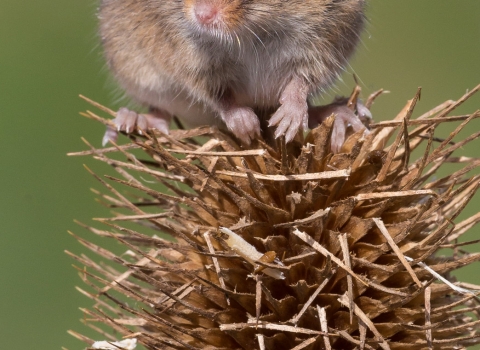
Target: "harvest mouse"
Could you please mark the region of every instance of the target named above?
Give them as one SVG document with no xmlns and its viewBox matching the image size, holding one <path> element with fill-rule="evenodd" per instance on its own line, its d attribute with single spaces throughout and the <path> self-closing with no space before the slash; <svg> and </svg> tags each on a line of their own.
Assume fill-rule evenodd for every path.
<svg viewBox="0 0 480 350">
<path fill-rule="evenodd" d="M 310 101 L 332 83 L 341 71 L 354 50 L 364 23 L 365 0 L 102 0 L 99 13 L 100 32 L 107 63 L 123 89 L 136 101 L 150 108 L 150 112 L 140 115 L 125 108 L 120 109 L 114 121 L 119 131 L 131 132 L 136 129 L 156 128 L 168 134 L 169 119 L 174 115 L 190 126 L 215 125 L 226 128 L 247 145 L 261 134 L 259 116 L 269 115 L 263 111 L 275 111 L 268 121 L 268 126 L 276 127 L 274 137 L 284 135 L 287 142 L 291 141 L 299 130 L 319 123 L 326 117 L 324 108 L 310 107 Z M 346 125 L 351 125 L 355 132 L 365 127 L 353 112 L 334 103 L 327 109 L 331 114 L 339 106 L 332 139 L 332 149 L 337 152 L 344 141 Z M 115 138 L 117 131 L 108 130 L 103 141 Z"/>
</svg>

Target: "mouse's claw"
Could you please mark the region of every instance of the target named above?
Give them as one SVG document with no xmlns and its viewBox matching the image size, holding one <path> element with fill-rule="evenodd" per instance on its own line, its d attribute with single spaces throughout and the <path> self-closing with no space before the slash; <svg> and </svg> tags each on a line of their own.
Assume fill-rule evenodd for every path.
<svg viewBox="0 0 480 350">
<path fill-rule="evenodd" d="M 118 110 L 116 117 L 112 120 L 116 127 L 107 126 L 107 129 L 102 140 L 102 145 L 105 146 L 110 141 L 116 142 L 119 132 L 124 132 L 128 134 L 137 131 L 141 136 L 144 131 L 150 129 L 156 129 L 168 135 L 169 131 L 169 124 L 171 117 L 170 113 L 157 109 L 150 108 L 150 113 L 142 114 L 138 114 L 137 112 L 129 110 L 128 108 L 123 107 Z"/>
<path fill-rule="evenodd" d="M 102 147 L 104 147 L 111 141 L 114 143 L 116 143 L 118 138 L 118 131 L 110 126 L 108 126 L 107 125 L 106 130 L 102 139 Z"/>
<path fill-rule="evenodd" d="M 373 120 L 373 117 L 371 111 L 359 100 L 357 100 L 356 108 L 357 114 L 358 117 L 363 124 L 368 128 L 370 124 Z"/>
<path fill-rule="evenodd" d="M 355 133 L 365 128 L 365 133 L 369 133 L 368 126 L 372 120 L 372 115 L 369 109 L 362 104 L 359 99 L 355 107 L 356 113 L 347 106 L 348 99 L 344 98 L 339 98 L 329 105 L 323 106 L 310 107 L 308 111 L 309 117 L 308 123 L 310 128 L 312 129 L 316 127 L 328 117 L 333 114 L 335 115 L 335 121 L 333 128 L 331 139 L 331 148 L 334 153 L 338 153 L 340 150 L 347 137 L 347 128 L 351 127 Z"/>
</svg>

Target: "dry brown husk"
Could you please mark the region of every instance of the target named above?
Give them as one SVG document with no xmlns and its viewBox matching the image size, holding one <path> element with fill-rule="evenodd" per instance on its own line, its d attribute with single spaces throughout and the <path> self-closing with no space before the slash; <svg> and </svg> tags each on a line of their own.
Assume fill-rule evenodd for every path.
<svg viewBox="0 0 480 350">
<path fill-rule="evenodd" d="M 452 139 L 480 112 L 465 116 L 451 116 L 454 109 L 479 90 L 479 86 L 456 101 L 448 101 L 415 119 L 411 117 L 419 92 L 392 121 L 373 124 L 369 136 L 358 133 L 350 135 L 339 154 L 331 154 L 330 145 L 333 116 L 305 136 L 299 135 L 291 144 L 272 147 L 258 140 L 244 149 L 230 136 L 212 127 L 171 131 L 170 135 L 133 136 L 128 144 L 100 149 L 94 148 L 74 155 L 87 155 L 111 165 L 119 176 L 96 177 L 105 187 L 106 193 L 97 192 L 101 200 L 113 209 L 113 217 L 101 219 L 103 229 L 82 225 L 93 234 L 114 239 L 124 245 L 129 254 L 119 255 L 74 235 L 94 256 L 69 254 L 80 263 L 78 269 L 89 290 L 78 289 L 94 301 L 94 307 L 83 310 L 86 325 L 100 332 L 99 338 L 113 341 L 122 337 L 135 337 L 148 349 L 460 349 L 480 342 L 478 286 L 458 283 L 450 272 L 480 260 L 480 253 L 467 253 L 458 240 L 480 220 L 480 213 L 462 221 L 455 220 L 477 189 L 480 177 L 467 174 L 480 164 L 480 159 L 452 155 L 458 148 L 478 137 L 479 133 L 453 144 Z M 240 251 L 232 249 L 218 227 L 227 227 L 255 247 L 263 257 L 252 265 Z M 446 140 L 436 140 L 434 132 L 438 124 L 460 121 Z M 432 180 L 442 166 L 454 162 L 460 169 L 444 177 Z M 285 279 L 277 279 L 266 273 L 267 269 L 282 273 Z M 107 124 L 111 122 L 87 111 L 86 116 Z M 71 330 L 73 335 L 91 345 L 94 341 Z M 440 281 L 427 268 L 434 270 L 453 284 Z M 141 232 L 158 230 L 158 236 Z M 113 115 L 106 107 L 96 106 Z"/>
</svg>

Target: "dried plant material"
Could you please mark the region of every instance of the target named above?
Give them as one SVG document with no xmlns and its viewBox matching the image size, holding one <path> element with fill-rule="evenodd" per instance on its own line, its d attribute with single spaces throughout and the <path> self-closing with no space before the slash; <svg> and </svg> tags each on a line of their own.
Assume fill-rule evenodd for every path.
<svg viewBox="0 0 480 350">
<path fill-rule="evenodd" d="M 154 133 L 131 135 L 129 144 L 97 149 L 84 139 L 88 150 L 71 154 L 90 157 L 112 167 L 114 175 L 100 177 L 87 167 L 105 191 L 93 190 L 101 202 L 112 209 L 112 216 L 95 221 L 102 229 L 79 223 L 89 234 L 116 241 L 125 249 L 118 253 L 71 233 L 90 253 L 78 254 L 68 253 L 80 266 L 76 267 L 87 288 L 76 288 L 95 305 L 83 310 L 82 322 L 105 339 L 100 345 L 112 350 L 119 336 L 135 339 L 148 350 L 173 349 L 266 349 L 351 350 L 375 349 L 412 350 L 465 348 L 480 342 L 480 286 L 457 282 L 452 276 L 453 271 L 480 260 L 480 253 L 467 253 L 463 246 L 478 244 L 478 240 L 463 243 L 462 236 L 480 222 L 480 213 L 461 220 L 456 219 L 480 186 L 480 176 L 469 176 L 480 164 L 480 159 L 453 154 L 480 136 L 479 131 L 461 140 L 460 135 L 480 113 L 450 115 L 455 109 L 480 89 L 480 85 L 456 101 L 446 101 L 417 118 L 413 116 L 420 90 L 392 120 L 372 124 L 370 134 L 351 133 L 338 154 L 332 154 L 330 148 L 334 118 L 330 117 L 306 135 L 300 134 L 290 143 L 267 144 L 264 140 L 255 140 L 249 149 L 244 148 L 230 136 L 212 127 L 173 131 L 168 135 Z M 452 127 L 450 135 L 442 140 L 435 135 L 436 127 L 444 124 Z M 90 111 L 85 116 L 106 125 L 111 123 Z M 96 342 L 71 330 L 73 336 L 92 346 Z M 383 91 L 377 91 L 367 101 L 368 107 Z M 454 164 L 456 169 L 445 175 L 444 166 Z M 361 92 L 357 87 L 349 100 L 354 102 Z M 105 113 L 111 114 L 109 109 L 89 101 Z"/>
<path fill-rule="evenodd" d="M 165 151 L 172 153 L 177 153 L 190 155 L 207 156 L 216 156 L 220 157 L 223 156 L 228 157 L 226 156 L 233 157 L 241 157 L 254 155 L 261 156 L 265 154 L 267 150 L 263 149 L 256 150 L 234 151 L 217 152 L 205 151 L 182 150 L 180 149 L 165 149 Z M 221 143 L 219 142 L 215 145 L 217 146 Z"/>
<path fill-rule="evenodd" d="M 264 255 L 256 250 L 256 248 L 241 237 L 232 231 L 224 227 L 220 227 L 220 232 L 221 232 L 227 235 L 227 238 L 224 240 L 228 247 L 233 250 L 257 269 L 256 263 L 261 262 Z M 286 279 L 282 272 L 271 268 L 265 268 L 262 272 L 276 279 Z"/>
<path fill-rule="evenodd" d="M 217 258 L 214 256 L 215 252 L 210 236 L 210 232 L 205 232 L 204 235 L 205 241 L 207 244 L 209 251 L 212 255 L 212 260 L 214 264 L 215 270 L 217 274 L 220 285 L 224 290 L 226 287 L 223 277 L 221 275 L 221 269 Z M 229 306 L 230 302 L 228 298 L 226 300 Z"/>
<path fill-rule="evenodd" d="M 341 247 L 344 260 L 344 264 L 351 269 L 350 253 L 349 250 L 347 236 L 346 234 L 343 234 L 339 236 L 340 245 Z M 353 284 L 353 280 L 351 275 L 347 275 L 347 283 L 348 297 L 350 304 L 349 303 L 350 315 L 350 323 L 353 324 L 353 305 L 354 301 Z"/>
<path fill-rule="evenodd" d="M 259 320 L 261 312 L 262 298 L 261 300 L 262 285 L 262 281 L 261 276 L 257 275 L 256 276 L 256 293 L 255 298 L 256 316 L 256 320 L 257 326 L 259 321 Z"/>
<path fill-rule="evenodd" d="M 403 265 L 408 272 L 411 276 L 414 282 L 421 288 L 422 284 L 411 267 L 408 263 L 404 256 L 386 228 L 382 220 L 378 218 L 373 218 L 373 220 L 379 229 L 382 234 L 385 238 L 395 254 L 396 254 Z"/>
<path fill-rule="evenodd" d="M 294 175 L 267 175 L 252 173 L 253 177 L 258 180 L 281 181 L 296 181 L 317 180 L 326 179 L 347 178 L 350 174 L 350 170 L 341 170 L 337 171 L 328 171 L 317 173 L 313 173 Z M 220 171 L 215 172 L 220 175 L 225 175 L 235 177 L 247 178 L 248 176 L 242 168 L 242 172 Z"/>
<path fill-rule="evenodd" d="M 258 334 L 257 336 L 259 345 L 259 349 L 261 350 L 265 350 L 266 349 L 265 344 L 264 335 L 262 334 Z"/>
<path fill-rule="evenodd" d="M 136 348 L 137 340 L 134 338 L 130 339 L 126 339 L 121 341 L 116 342 L 102 341 L 97 341 L 93 343 L 91 347 L 92 349 L 111 350 L 132 350 Z"/>
<path fill-rule="evenodd" d="M 425 288 L 425 329 L 428 349 L 433 349 L 433 342 L 431 326 L 432 326 L 431 321 L 431 289 L 432 288 L 429 287 Z"/>
<path fill-rule="evenodd" d="M 324 342 L 324 346 L 326 350 L 332 350 L 331 344 L 330 343 L 330 339 L 328 335 L 328 322 L 327 320 L 325 308 L 318 305 L 317 306 L 317 307 L 320 323 L 321 330 L 324 334 L 323 338 Z"/>
<path fill-rule="evenodd" d="M 304 315 L 307 310 L 312 304 L 317 297 L 330 280 L 330 278 L 333 274 L 327 278 L 325 278 L 325 279 L 317 288 L 314 293 L 310 296 L 309 300 L 305 303 L 299 313 L 293 318 L 289 321 L 290 323 L 297 324 L 302 316 Z M 322 331 L 327 332 L 327 330 L 323 329 L 322 330 Z"/>
<path fill-rule="evenodd" d="M 374 335 L 374 339 L 378 342 L 380 347 L 385 350 L 391 350 L 389 345 L 368 316 L 354 303 L 350 303 L 348 296 L 344 294 L 341 298 L 338 299 L 342 305 L 353 308 L 353 313 L 363 322 L 364 322 Z"/>
<path fill-rule="evenodd" d="M 225 324 L 220 326 L 220 329 L 225 330 L 237 330 L 242 329 L 245 327 L 254 327 L 259 329 L 274 330 L 283 332 L 287 332 L 295 334 L 318 335 L 322 335 L 322 332 L 306 328 L 301 328 L 287 325 L 270 323 L 255 324 L 253 323 L 248 323 L 246 324 Z"/>
<path fill-rule="evenodd" d="M 451 282 L 440 274 L 422 262 L 418 262 L 417 264 L 423 268 L 431 274 L 436 278 L 447 285 L 448 286 L 453 290 L 461 294 L 473 294 L 476 292 L 475 291 L 456 286 Z M 404 256 L 407 261 L 413 261 L 415 260 L 407 256 Z"/>
</svg>

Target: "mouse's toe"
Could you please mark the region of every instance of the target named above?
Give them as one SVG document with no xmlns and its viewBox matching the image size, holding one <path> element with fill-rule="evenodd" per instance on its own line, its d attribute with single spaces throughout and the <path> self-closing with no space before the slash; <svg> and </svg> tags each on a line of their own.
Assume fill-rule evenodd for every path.
<svg viewBox="0 0 480 350">
<path fill-rule="evenodd" d="M 128 109 L 128 108 L 123 107 L 118 110 L 116 117 L 113 121 L 116 126 L 117 131 L 123 131 L 127 133 L 127 134 L 131 132 L 135 129 L 137 122 L 138 116 L 140 115 L 134 111 Z"/>
<path fill-rule="evenodd" d="M 141 130 L 155 129 L 165 134 L 169 135 L 169 126 L 171 117 L 168 115 L 157 113 L 141 114 L 145 121 L 141 126 L 138 122 L 137 127 L 140 133 Z"/>
<path fill-rule="evenodd" d="M 249 145 L 254 138 L 260 137 L 260 123 L 258 118 L 252 109 L 248 107 L 234 107 L 222 113 L 222 117 L 228 129 L 245 144 Z"/>
<path fill-rule="evenodd" d="M 152 129 L 156 129 L 163 133 L 168 134 L 169 132 L 169 123 L 171 119 L 171 115 L 163 110 L 151 108 L 149 113 L 141 114 L 124 107 L 123 107 L 118 110 L 115 118 L 113 120 L 115 127 L 108 126 L 102 141 L 102 145 L 105 146 L 110 141 L 116 142 L 119 131 L 128 134 L 136 132 L 141 135 L 148 130 Z"/>
</svg>

